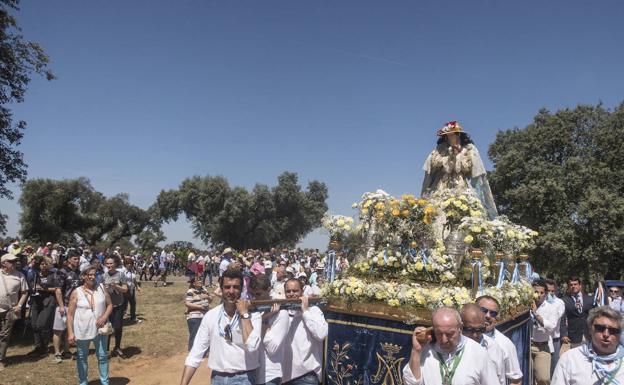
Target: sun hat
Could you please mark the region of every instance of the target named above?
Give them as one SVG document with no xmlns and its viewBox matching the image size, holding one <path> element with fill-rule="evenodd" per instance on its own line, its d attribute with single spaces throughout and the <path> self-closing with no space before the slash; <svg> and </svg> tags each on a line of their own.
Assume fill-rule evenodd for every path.
<svg viewBox="0 0 624 385">
<path fill-rule="evenodd" d="M 442 128 L 437 131 L 437 136 L 442 136 L 447 135 L 453 133 L 460 133 L 464 132 L 463 129 L 459 123 L 455 121 L 450 121 L 445 124 Z"/>
<path fill-rule="evenodd" d="M 226 248 L 225 248 L 222 254 L 224 254 L 224 255 L 229 253 L 233 253 L 233 252 L 232 248 L 228 247 Z"/>
<path fill-rule="evenodd" d="M 15 254 L 9 253 L 2 255 L 0 262 L 11 261 L 17 260 L 18 258 Z"/>
</svg>

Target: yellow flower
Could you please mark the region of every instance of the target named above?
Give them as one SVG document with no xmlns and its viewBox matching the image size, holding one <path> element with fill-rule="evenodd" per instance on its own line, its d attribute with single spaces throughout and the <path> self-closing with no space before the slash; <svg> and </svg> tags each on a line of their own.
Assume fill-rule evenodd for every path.
<svg viewBox="0 0 624 385">
<path fill-rule="evenodd" d="M 339 288 L 335 288 L 334 290 L 334 294 L 338 295 L 339 293 L 340 295 L 340 290 Z"/>
<path fill-rule="evenodd" d="M 393 208 L 391 212 L 392 216 L 397 217 L 399 216 L 401 212 L 400 211 L 399 209 L 395 208 Z"/>
<path fill-rule="evenodd" d="M 417 204 L 422 206 L 423 205 L 427 204 L 427 200 L 423 199 L 418 199 L 416 202 Z"/>
<path fill-rule="evenodd" d="M 453 301 L 449 297 L 445 297 L 443 301 L 442 301 L 445 306 L 449 307 L 453 305 Z"/>
<path fill-rule="evenodd" d="M 415 267 L 417 271 L 422 271 L 424 267 L 424 264 L 420 261 L 415 264 Z"/>
<path fill-rule="evenodd" d="M 384 212 L 382 211 L 378 211 L 377 213 L 376 211 L 375 217 L 378 219 L 382 219 L 384 215 Z"/>
<path fill-rule="evenodd" d="M 391 299 L 388 301 L 388 305 L 395 307 L 397 307 L 401 304 L 400 303 L 397 299 Z"/>
<path fill-rule="evenodd" d="M 428 215 L 424 215 L 423 220 L 423 222 L 427 225 L 429 225 L 431 222 L 431 220 L 429 216 Z"/>
<path fill-rule="evenodd" d="M 411 249 L 412 248 L 416 248 L 418 244 L 417 243 L 416 241 L 412 241 L 410 244 Z"/>
<path fill-rule="evenodd" d="M 345 225 L 345 221 L 342 219 L 338 219 L 336 223 L 338 227 L 343 227 Z"/>
<path fill-rule="evenodd" d="M 478 226 L 473 226 L 470 228 L 471 232 L 476 233 L 480 233 L 482 230 L 482 228 Z"/>
<path fill-rule="evenodd" d="M 363 291 L 362 288 L 359 287 L 354 290 L 354 294 L 358 296 L 362 295 Z"/>
<path fill-rule="evenodd" d="M 396 268 L 397 268 L 401 267 L 401 263 L 397 261 L 398 262 L 394 262 L 393 266 Z"/>
<path fill-rule="evenodd" d="M 353 203 L 352 206 L 353 210 L 354 209 L 358 207 L 358 203 Z"/>
<path fill-rule="evenodd" d="M 453 200 L 452 203 L 455 207 L 460 208 L 462 205 L 461 201 L 457 200 Z"/>
<path fill-rule="evenodd" d="M 430 215 L 434 214 L 435 210 L 434 207 L 430 206 L 426 206 L 428 207 L 425 207 L 424 212 L 425 215 Z"/>
<path fill-rule="evenodd" d="M 383 210 L 385 206 L 383 202 L 379 202 L 374 206 L 376 210 Z"/>
<path fill-rule="evenodd" d="M 364 215 L 368 214 L 368 210 L 369 212 L 368 208 L 363 208 L 361 211 L 362 214 Z"/>
<path fill-rule="evenodd" d="M 352 290 L 352 288 L 351 287 L 347 287 L 345 291 L 346 294 L 349 295 L 351 294 Z"/>
<path fill-rule="evenodd" d="M 403 210 L 401 213 L 403 217 L 405 217 L 409 216 L 409 210 Z"/>
<path fill-rule="evenodd" d="M 363 206 L 365 208 L 367 208 L 372 205 L 373 201 L 369 199 L 369 200 L 366 201 Z"/>
<path fill-rule="evenodd" d="M 471 235 L 467 235 L 464 239 L 464 243 L 469 244 L 471 244 L 473 241 L 474 240 L 472 236 Z"/>
</svg>

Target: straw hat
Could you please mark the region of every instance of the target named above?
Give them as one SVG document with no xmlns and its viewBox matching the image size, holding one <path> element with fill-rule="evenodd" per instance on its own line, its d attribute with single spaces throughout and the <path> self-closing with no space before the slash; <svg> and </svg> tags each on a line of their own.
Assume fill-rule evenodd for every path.
<svg viewBox="0 0 624 385">
<path fill-rule="evenodd" d="M 442 136 L 454 133 L 460 133 L 464 132 L 463 129 L 458 122 L 454 121 L 450 121 L 445 124 L 442 128 L 437 131 L 437 136 Z"/>
</svg>

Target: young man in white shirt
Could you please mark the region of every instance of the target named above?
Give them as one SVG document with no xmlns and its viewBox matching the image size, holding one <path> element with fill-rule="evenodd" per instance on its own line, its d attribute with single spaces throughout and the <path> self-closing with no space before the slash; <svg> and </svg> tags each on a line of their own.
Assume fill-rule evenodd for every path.
<svg viewBox="0 0 624 385">
<path fill-rule="evenodd" d="M 555 281 L 550 279 L 545 279 L 548 292 L 546 300 L 551 304 L 555 305 L 558 311 L 558 317 L 557 322 L 552 334 L 553 344 L 553 351 L 551 357 L 551 378 L 558 361 L 561 347 L 561 334 L 560 330 L 561 326 L 561 321 L 565 312 L 565 305 L 562 299 L 557 296 L 557 286 Z"/>
<path fill-rule="evenodd" d="M 558 321 L 558 310 L 556 306 L 546 301 L 547 285 L 542 279 L 533 282 L 533 287 L 537 296 L 531 305 L 531 316 L 533 320 L 533 326 L 531 342 L 531 357 L 533 364 L 533 376 L 534 380 L 537 385 L 548 385 L 550 381 L 551 354 L 554 349 L 552 339 L 552 335 Z"/>
<path fill-rule="evenodd" d="M 622 315 L 607 306 L 602 306 L 591 310 L 588 315 L 587 324 L 590 336 L 590 340 L 580 346 L 570 350 L 560 358 L 554 373 L 551 384 L 555 385 L 624 384 L 624 347 L 620 342 L 624 323 Z"/>
<path fill-rule="evenodd" d="M 186 359 L 185 366 L 180 384 L 188 385 L 197 368 L 201 363 L 205 353 L 209 350 L 208 367 L 212 370 L 211 379 L 211 385 L 221 385 L 234 383 L 238 385 L 255 385 L 255 372 L 259 365 L 259 356 L 258 349 L 260 345 L 261 317 L 260 313 L 254 313 L 253 318 L 249 313 L 249 301 L 240 300 L 243 286 L 243 277 L 240 270 L 228 269 L 223 272 L 220 282 L 223 303 L 207 312 L 202 320 L 196 335 L 193 346 Z"/>
<path fill-rule="evenodd" d="M 412 338 L 412 348 L 409 361 L 403 370 L 404 381 L 406 385 L 496 385 L 500 384 L 492 363 L 489 359 L 484 348 L 473 340 L 462 336 L 462 324 L 460 314 L 453 308 L 443 307 L 434 311 L 432 315 L 433 333 L 435 340 L 422 346 L 418 340 L 418 336 L 426 329 L 418 326 L 414 331 Z"/>
<path fill-rule="evenodd" d="M 301 310 L 289 310 L 289 329 L 286 340 L 292 342 L 285 346 L 283 366 L 283 379 L 285 385 L 310 385 L 322 383 L 323 343 L 328 333 L 328 325 L 321 310 L 316 306 L 309 306 L 308 297 L 303 296 L 303 290 L 301 282 L 296 277 L 286 281 L 284 285 L 286 299 L 301 299 Z"/>
<path fill-rule="evenodd" d="M 280 310 L 279 304 L 274 303 L 271 310 L 262 314 L 262 338 L 259 350 L 259 367 L 256 372 L 256 384 L 276 385 L 280 385 L 282 380 L 282 363 L 284 359 L 284 354 L 285 342 L 288 331 L 289 323 L 289 313 L 285 310 Z M 251 297 L 255 300 L 266 300 L 271 299 L 270 295 L 271 287 L 270 278 L 264 274 L 259 274 L 251 277 L 248 291 Z"/>
<path fill-rule="evenodd" d="M 505 369 L 507 380 L 509 385 L 521 385 L 523 375 L 520 366 L 516 348 L 512 341 L 502 333 L 496 329 L 500 307 L 497 299 L 487 295 L 477 298 L 476 303 L 485 315 L 486 335 L 495 340 L 498 345 L 502 348 L 504 355 Z"/>
</svg>

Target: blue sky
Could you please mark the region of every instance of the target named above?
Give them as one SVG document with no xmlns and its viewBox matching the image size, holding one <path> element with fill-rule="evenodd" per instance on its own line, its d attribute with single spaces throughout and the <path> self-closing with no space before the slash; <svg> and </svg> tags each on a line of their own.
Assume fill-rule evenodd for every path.
<svg viewBox="0 0 624 385">
<path fill-rule="evenodd" d="M 30 178 L 89 178 L 96 189 L 108 195 L 127 191 L 132 203 L 147 209 L 161 189 L 176 188 L 183 179 L 194 175 L 224 175 L 232 185 L 251 187 L 257 182 L 274 185 L 278 174 L 286 170 L 297 172 L 303 185 L 315 178 L 328 184 L 330 211 L 353 215 L 350 205 L 364 192 L 382 188 L 394 195 L 420 191 L 422 163 L 435 143 L 435 131 L 448 120 L 458 120 L 472 136 L 484 157 L 498 130 L 528 125 L 540 108 L 557 109 L 601 102 L 610 109 L 624 100 L 623 1 L 609 0 L 596 2 L 563 0 L 543 1 L 323 1 L 319 0 L 247 1 L 64 1 L 26 0 L 17 16 L 26 38 L 40 43 L 52 59 L 51 67 L 58 79 L 49 83 L 37 77 L 31 84 L 24 103 L 14 107 L 15 117 L 29 122 L 22 145 Z M 190 225 L 183 220 L 164 227 L 168 240 L 193 240 Z M 18 233 L 19 204 L 0 199 L 0 211 L 9 215 L 9 236 Z M 325 247 L 326 235 L 316 232 L 304 239 L 303 246 Z M 12 188 L 19 198 L 19 186 Z"/>
</svg>

